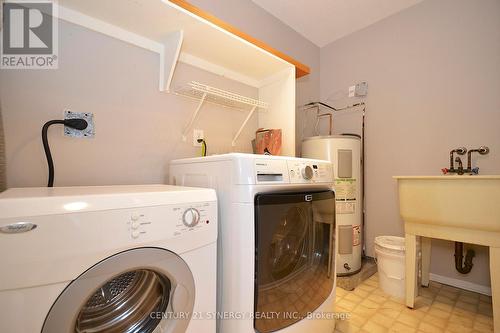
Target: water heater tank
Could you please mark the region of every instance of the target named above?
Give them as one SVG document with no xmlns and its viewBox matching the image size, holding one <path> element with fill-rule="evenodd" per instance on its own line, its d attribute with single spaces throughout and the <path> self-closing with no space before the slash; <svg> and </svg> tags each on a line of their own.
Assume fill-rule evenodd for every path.
<svg viewBox="0 0 500 333">
<path fill-rule="evenodd" d="M 361 157 L 361 139 L 351 135 L 341 135 L 339 136 L 324 136 L 312 137 L 304 139 L 302 145 L 302 157 L 326 160 L 333 162 L 335 182 L 336 206 L 336 223 L 338 227 L 338 241 L 337 276 L 343 276 L 359 272 L 361 268 L 362 243 L 362 213 L 363 209 L 362 196 Z"/>
</svg>

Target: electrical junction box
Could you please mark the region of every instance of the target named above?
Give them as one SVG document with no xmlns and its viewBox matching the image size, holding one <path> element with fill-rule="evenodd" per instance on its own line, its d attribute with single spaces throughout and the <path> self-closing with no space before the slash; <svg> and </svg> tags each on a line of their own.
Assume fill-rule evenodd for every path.
<svg viewBox="0 0 500 333">
<path fill-rule="evenodd" d="M 65 126 L 64 129 L 64 135 L 69 137 L 84 138 L 93 138 L 95 135 L 95 131 L 93 113 L 74 112 L 69 110 L 64 110 L 64 119 L 83 119 L 87 121 L 88 125 L 85 130 L 79 130 L 75 129 Z"/>
<path fill-rule="evenodd" d="M 367 95 L 368 86 L 366 81 L 358 83 L 355 86 L 355 96 L 358 97 L 363 97 Z"/>
<path fill-rule="evenodd" d="M 363 97 L 367 95 L 367 93 L 368 87 L 367 82 L 363 81 L 364 82 L 361 82 L 349 87 L 348 90 L 348 96 L 351 97 Z"/>
</svg>

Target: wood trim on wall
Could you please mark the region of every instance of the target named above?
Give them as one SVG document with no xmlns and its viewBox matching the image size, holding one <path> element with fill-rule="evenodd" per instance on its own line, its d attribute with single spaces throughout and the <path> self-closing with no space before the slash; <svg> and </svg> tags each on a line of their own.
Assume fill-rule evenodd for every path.
<svg viewBox="0 0 500 333">
<path fill-rule="evenodd" d="M 310 69 L 307 65 L 303 64 L 289 56 L 275 49 L 269 45 L 243 32 L 235 27 L 205 11 L 191 4 L 185 0 L 169 0 L 169 1 L 182 8 L 204 19 L 233 34 L 282 59 L 294 65 L 296 69 L 296 79 L 309 74 L 310 74 Z"/>
</svg>

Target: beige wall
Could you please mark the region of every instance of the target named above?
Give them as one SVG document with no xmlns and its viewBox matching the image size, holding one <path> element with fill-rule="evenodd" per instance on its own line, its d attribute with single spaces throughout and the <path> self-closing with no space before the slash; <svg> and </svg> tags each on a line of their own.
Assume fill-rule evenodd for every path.
<svg viewBox="0 0 500 333">
<path fill-rule="evenodd" d="M 475 147 L 488 144 L 492 153 L 483 157 L 474 156 L 474 164 L 480 167 L 483 174 L 499 174 L 500 168 L 500 0 L 428 0 L 324 47 L 321 51 L 321 99 L 326 100 L 329 96 L 338 107 L 350 101 L 343 97 L 349 85 L 364 80 L 369 82 L 366 123 L 366 219 L 367 253 L 374 256 L 373 242 L 376 235 L 403 235 L 403 225 L 398 213 L 397 190 L 393 175 L 413 175 L 440 174 L 440 169 L 448 165 L 450 150 L 458 146 Z M 477 256 L 472 273 L 463 276 L 454 270 L 452 243 L 436 241 L 433 250 L 432 273 L 465 280 L 483 285 L 489 285 L 487 248 L 476 247 Z M 346 115 L 337 118 L 335 125 L 337 132 L 359 131 L 356 115 Z"/>
</svg>

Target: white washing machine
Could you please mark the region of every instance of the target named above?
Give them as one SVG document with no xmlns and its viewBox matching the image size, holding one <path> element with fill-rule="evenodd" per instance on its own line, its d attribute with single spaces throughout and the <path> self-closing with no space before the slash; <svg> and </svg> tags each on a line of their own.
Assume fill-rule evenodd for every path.
<svg viewBox="0 0 500 333">
<path fill-rule="evenodd" d="M 137 186 L 36 188 L 10 189 L 0 194 L 0 332 L 18 333 L 35 332 L 47 333 L 90 332 L 122 333 L 127 332 L 148 333 L 215 332 L 217 209 L 216 195 L 214 190 L 177 187 L 164 185 Z"/>
<path fill-rule="evenodd" d="M 332 163 L 325 161 L 285 157 L 243 154 L 228 154 L 172 161 L 170 167 L 170 182 L 178 185 L 216 188 L 219 202 L 218 281 L 218 333 L 266 333 L 270 332 L 293 333 L 303 332 L 332 333 L 334 328 L 335 272 L 336 234 Z"/>
</svg>

